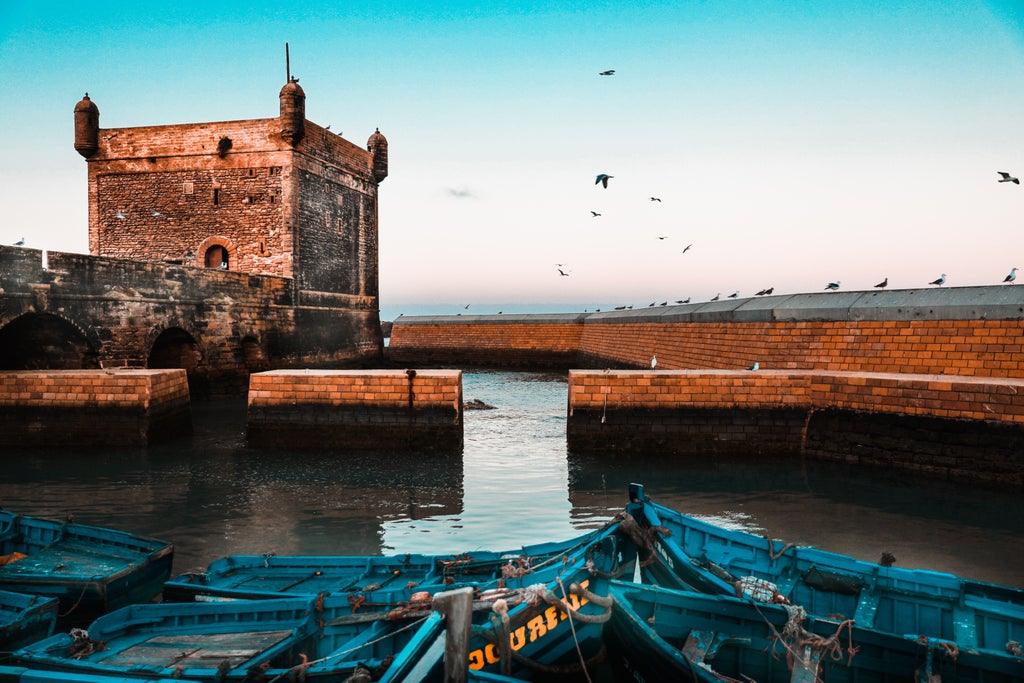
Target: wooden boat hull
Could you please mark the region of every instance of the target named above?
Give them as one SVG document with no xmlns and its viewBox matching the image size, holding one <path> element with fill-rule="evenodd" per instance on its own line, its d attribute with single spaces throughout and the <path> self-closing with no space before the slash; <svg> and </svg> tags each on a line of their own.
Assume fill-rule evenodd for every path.
<svg viewBox="0 0 1024 683">
<path fill-rule="evenodd" d="M 631 485 L 628 512 L 640 528 L 640 565 L 644 582 L 662 586 L 719 595 L 737 595 L 747 577 L 770 583 L 780 597 L 804 608 L 808 614 L 855 620 L 858 626 L 898 635 L 910 633 L 956 643 L 960 650 L 984 650 L 1005 656 L 1011 643 L 1024 643 L 1024 589 L 969 580 L 942 572 L 880 565 L 810 547 L 798 547 L 739 531 L 725 529 L 660 505 L 645 497 L 642 485 Z"/>
<path fill-rule="evenodd" d="M 590 542 L 600 532 L 591 532 L 562 542 L 538 544 L 505 551 L 475 551 L 450 555 L 401 554 L 388 556 L 315 556 L 231 555 L 214 561 L 204 571 L 184 573 L 164 582 L 163 599 L 169 602 L 205 601 L 220 599 L 259 599 L 326 594 L 362 594 L 382 591 L 437 590 L 471 584 L 482 590 L 501 587 L 520 588 L 538 582 L 538 571 Z"/>
<path fill-rule="evenodd" d="M 387 612 L 380 604 L 353 601 L 348 594 L 250 600 L 132 605 L 101 617 L 89 626 L 87 643 L 76 642 L 71 634 L 60 634 L 21 649 L 14 656 L 18 663 L 29 668 L 87 674 L 141 678 L 176 677 L 201 681 L 240 681 L 257 673 L 269 679 L 298 675 L 325 683 L 346 680 L 361 664 L 375 670 L 374 680 L 394 681 L 435 680 L 442 665 L 436 654 L 443 627 L 440 615 L 432 611 L 430 599 L 418 603 L 409 589 L 367 591 L 367 596 L 406 596 L 406 602 Z M 630 538 L 619 535 L 617 523 L 611 523 L 531 575 L 534 582 L 543 576 L 546 582 L 525 588 L 504 587 L 479 594 L 469 646 L 468 667 L 496 675 L 530 674 L 529 664 L 555 667 L 579 645 L 585 655 L 600 650 L 600 623 L 584 624 L 587 615 L 611 613 L 585 594 L 561 602 L 562 592 L 574 584 L 605 587 L 610 577 L 634 572 L 636 550 Z M 507 619 L 489 616 L 487 609 L 507 605 Z"/>
<path fill-rule="evenodd" d="M 0 510 L 0 555 L 13 557 L 15 553 L 25 556 L 0 566 L 0 589 L 59 599 L 63 624 L 85 624 L 99 615 L 127 605 L 151 600 L 159 595 L 164 581 L 169 577 L 173 558 L 173 546 L 166 542 L 111 529 L 70 523 L 62 523 Z"/>
<path fill-rule="evenodd" d="M 613 581 L 611 593 L 615 601 L 612 618 L 604 633 L 610 661 L 618 679 L 645 682 L 690 680 L 711 683 L 750 679 L 762 683 L 812 683 L 818 679 L 832 683 L 893 683 L 955 680 L 962 683 L 1007 683 L 1024 679 L 1024 660 L 958 649 L 946 642 L 887 634 L 831 619 L 810 617 L 796 626 L 783 606 L 754 603 L 750 600 Z"/>
<path fill-rule="evenodd" d="M 55 599 L 0 590 L 0 652 L 9 652 L 51 635 L 55 627 L 58 613 L 58 601 Z"/>
</svg>

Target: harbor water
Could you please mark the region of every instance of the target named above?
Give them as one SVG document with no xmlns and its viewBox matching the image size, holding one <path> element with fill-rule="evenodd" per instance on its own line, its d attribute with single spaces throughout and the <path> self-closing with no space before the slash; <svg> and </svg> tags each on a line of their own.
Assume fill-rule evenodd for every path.
<svg viewBox="0 0 1024 683">
<path fill-rule="evenodd" d="M 654 453 L 626 457 L 610 455 L 577 456 L 566 452 L 567 383 L 564 373 L 468 371 L 463 378 L 465 400 L 480 399 L 495 409 L 465 411 L 465 447 L 461 456 L 394 452 L 384 439 L 376 452 L 257 450 L 245 447 L 245 403 L 242 399 L 193 404 L 194 434 L 149 449 L 7 449 L 0 491 L 0 504 L 9 510 L 117 528 L 171 540 L 176 546 L 175 572 L 201 567 L 226 553 L 355 554 L 431 553 L 514 549 L 523 545 L 566 538 L 600 526 L 625 506 L 629 482 L 644 483 L 648 495 L 662 504 L 736 528 L 877 561 L 883 552 L 893 553 L 899 566 L 947 571 L 975 579 L 1024 586 L 1024 499 L 1019 494 L 798 458 L 723 457 L 683 458 Z"/>
</svg>

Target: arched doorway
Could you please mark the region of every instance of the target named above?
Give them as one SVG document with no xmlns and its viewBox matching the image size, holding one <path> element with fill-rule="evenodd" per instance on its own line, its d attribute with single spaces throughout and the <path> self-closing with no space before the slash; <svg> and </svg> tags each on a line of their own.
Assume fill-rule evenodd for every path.
<svg viewBox="0 0 1024 683">
<path fill-rule="evenodd" d="M 0 349 L 4 350 L 0 355 L 0 370 L 73 369 L 94 369 L 99 367 L 98 348 L 90 342 L 82 330 L 63 318 L 50 314 L 27 313 L 18 317 L 0 329 Z"/>
<path fill-rule="evenodd" d="M 147 363 L 147 367 L 152 369 L 169 368 L 183 368 L 190 373 L 197 367 L 202 359 L 202 355 L 196 342 L 190 334 L 181 328 L 173 327 L 165 330 L 157 337 L 152 346 Z"/>
<path fill-rule="evenodd" d="M 223 246 L 218 244 L 214 244 L 207 249 L 205 253 L 205 266 L 209 268 L 214 268 L 229 269 L 229 254 L 227 249 Z"/>
</svg>

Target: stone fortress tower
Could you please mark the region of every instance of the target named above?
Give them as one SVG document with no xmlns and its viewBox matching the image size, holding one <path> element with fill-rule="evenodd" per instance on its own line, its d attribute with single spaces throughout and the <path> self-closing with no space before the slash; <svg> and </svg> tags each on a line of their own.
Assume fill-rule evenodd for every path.
<svg viewBox="0 0 1024 683">
<path fill-rule="evenodd" d="M 243 272 L 293 279 L 294 305 L 353 307 L 377 311 L 378 279 L 377 201 L 379 183 L 388 176 L 388 142 L 378 130 L 369 137 L 366 150 L 305 119 L 305 92 L 291 75 L 280 91 L 280 114 L 277 118 L 123 128 L 100 129 L 98 106 L 86 95 L 74 109 L 75 148 L 88 162 L 89 247 L 91 255 Z"/>
</svg>

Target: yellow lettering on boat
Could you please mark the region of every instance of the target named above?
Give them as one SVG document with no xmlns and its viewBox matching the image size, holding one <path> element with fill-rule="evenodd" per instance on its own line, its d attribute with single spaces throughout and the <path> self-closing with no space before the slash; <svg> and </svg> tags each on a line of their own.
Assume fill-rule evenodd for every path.
<svg viewBox="0 0 1024 683">
<path fill-rule="evenodd" d="M 510 634 L 510 643 L 512 650 L 517 651 L 521 649 L 527 644 L 526 633 L 526 627 L 524 626 L 518 628 Z"/>
<path fill-rule="evenodd" d="M 590 601 L 578 594 L 570 594 L 562 600 L 562 609 L 554 605 L 547 606 L 543 611 L 529 619 L 525 626 L 521 626 L 509 634 L 509 643 L 512 650 L 517 651 L 523 648 L 526 644 L 535 642 L 549 634 L 568 618 L 568 612 L 563 608 L 568 607 L 575 611 Z M 486 666 L 497 664 L 500 660 L 498 649 L 494 644 L 488 644 L 481 648 L 470 652 L 468 656 L 468 667 L 473 670 L 481 670 Z M 581 587 L 586 588 L 590 583 L 588 579 L 580 582 Z"/>
</svg>

